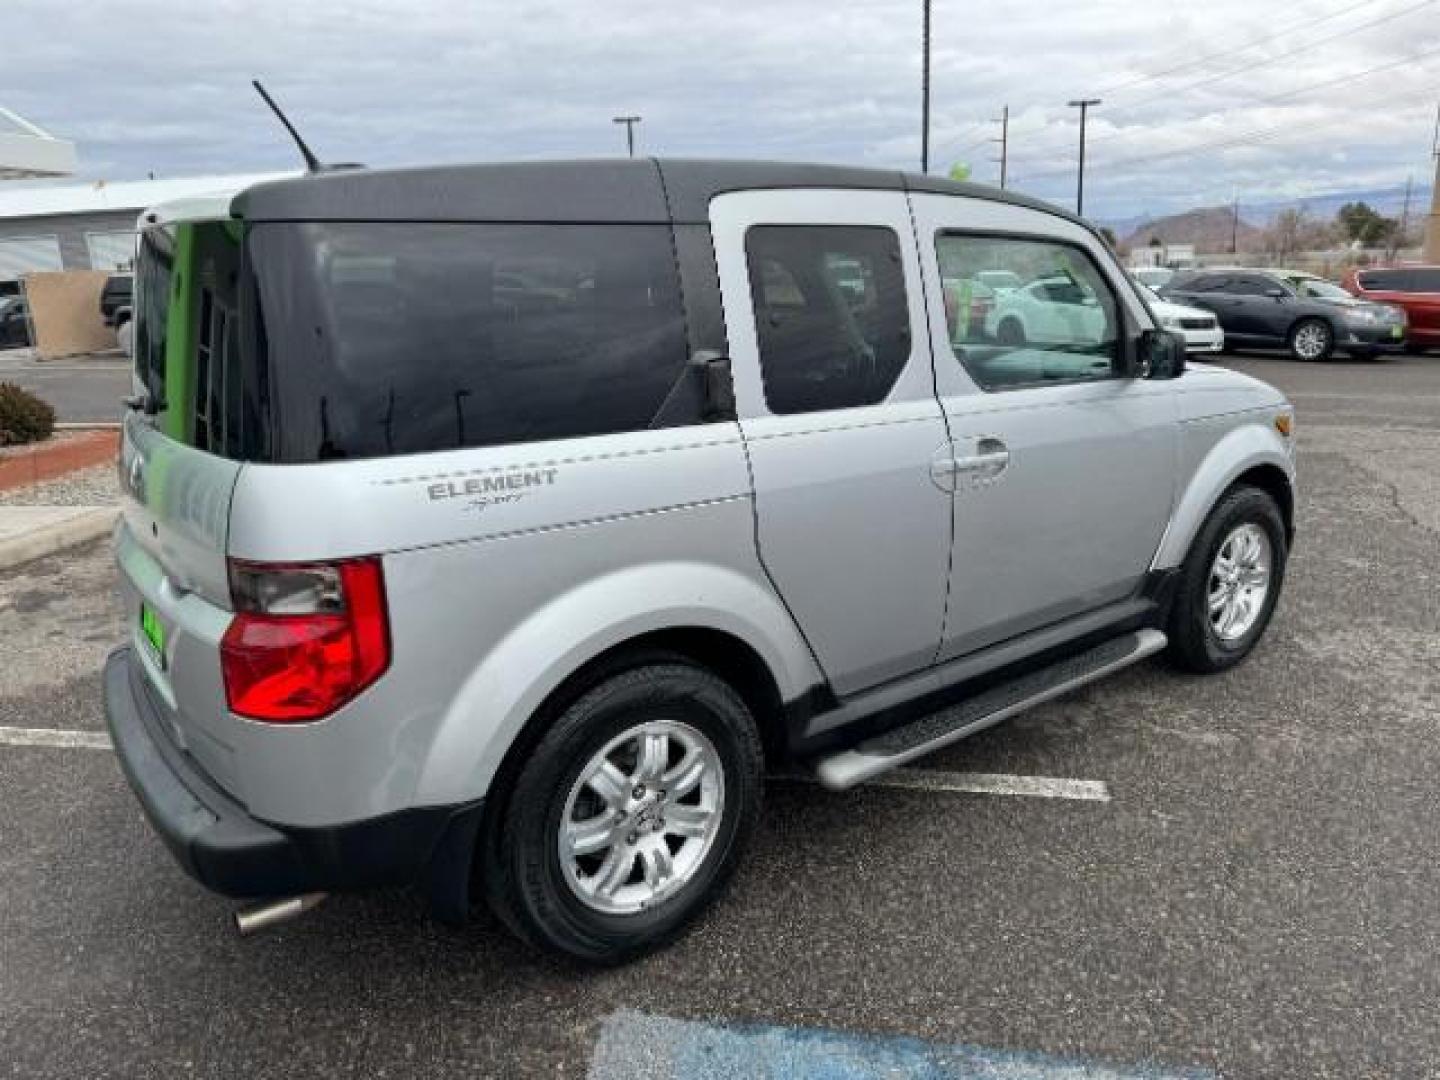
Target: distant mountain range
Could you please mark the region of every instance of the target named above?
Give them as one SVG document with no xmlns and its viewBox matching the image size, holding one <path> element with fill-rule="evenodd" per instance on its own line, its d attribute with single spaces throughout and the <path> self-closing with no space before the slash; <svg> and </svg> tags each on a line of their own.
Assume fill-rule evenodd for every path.
<svg viewBox="0 0 1440 1080">
<path fill-rule="evenodd" d="M 1201 251 L 1224 251 L 1229 249 L 1232 214 L 1231 206 L 1198 209 L 1160 217 L 1143 215 L 1100 221 L 1113 230 L 1123 246 L 1145 245 L 1154 236 L 1167 243 L 1192 243 Z M 1315 218 L 1326 221 L 1332 220 L 1343 205 L 1352 202 L 1365 202 L 1384 215 L 1398 217 L 1404 206 L 1405 188 L 1401 185 L 1396 187 L 1338 192 L 1296 199 L 1247 202 L 1241 199 L 1240 210 L 1239 246 L 1243 251 L 1247 241 L 1271 224 L 1276 216 L 1285 210 L 1302 208 Z M 1411 192 L 1410 219 L 1412 223 L 1423 220 L 1431 205 L 1431 188 L 1418 186 Z"/>
<path fill-rule="evenodd" d="M 1167 245 L 1180 244 L 1192 245 L 1201 253 L 1229 251 L 1234 228 L 1239 251 L 1248 250 L 1258 242 L 1263 230 L 1241 219 L 1237 225 L 1233 219 L 1233 210 L 1229 207 L 1214 207 L 1192 210 L 1143 223 L 1126 234 L 1117 233 L 1121 250 L 1147 246 L 1154 238 Z"/>
</svg>

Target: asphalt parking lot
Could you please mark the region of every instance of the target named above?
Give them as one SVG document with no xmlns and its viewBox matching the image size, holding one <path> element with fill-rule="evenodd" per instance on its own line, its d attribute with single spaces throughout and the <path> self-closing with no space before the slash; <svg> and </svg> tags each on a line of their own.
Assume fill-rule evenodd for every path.
<svg viewBox="0 0 1440 1080">
<path fill-rule="evenodd" d="M 1301 461 L 1299 536 L 1283 601 L 1268 637 L 1247 665 L 1204 681 L 1146 663 L 925 760 L 925 782 L 831 794 L 803 782 L 772 783 L 763 828 L 731 891 L 671 950 L 617 971 L 580 971 L 530 954 L 490 924 L 457 931 L 433 925 L 408 893 L 341 897 L 269 935 L 241 942 L 226 926 L 232 904 L 192 885 L 150 833 L 108 750 L 0 744 L 0 1074 L 29 1077 L 234 1076 L 260 1075 L 677 1077 L 770 1075 L 1420 1077 L 1440 1072 L 1440 359 L 1308 365 L 1253 355 L 1223 361 L 1280 385 L 1296 401 Z M 0 727 L 100 730 L 99 662 L 121 634 L 107 549 L 101 544 L 0 576 Z M 958 790 L 972 773 L 1085 781 L 1094 797 L 1043 797 Z"/>
</svg>

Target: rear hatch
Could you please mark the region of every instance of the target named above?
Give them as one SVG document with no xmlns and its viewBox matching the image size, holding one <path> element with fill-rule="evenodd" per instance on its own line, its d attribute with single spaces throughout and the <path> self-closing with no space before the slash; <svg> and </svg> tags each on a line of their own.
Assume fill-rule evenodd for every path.
<svg viewBox="0 0 1440 1080">
<path fill-rule="evenodd" d="M 230 453 L 241 436 L 225 420 L 239 413 L 226 400 L 240 389 L 231 364 L 238 339 L 240 229 L 227 218 L 229 199 L 198 201 L 146 214 L 138 251 L 135 282 L 134 397 L 123 426 L 119 467 L 124 512 L 117 534 L 117 551 L 130 636 L 154 701 L 172 736 L 219 784 L 235 792 L 235 772 L 226 732 L 229 721 L 219 659 L 219 642 L 231 618 L 226 553 L 229 502 L 242 466 L 241 455 Z"/>
</svg>

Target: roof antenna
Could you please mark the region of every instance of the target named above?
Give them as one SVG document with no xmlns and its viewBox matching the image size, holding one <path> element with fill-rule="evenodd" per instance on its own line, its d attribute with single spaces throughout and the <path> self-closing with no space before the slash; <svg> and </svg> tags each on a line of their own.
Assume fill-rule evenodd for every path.
<svg viewBox="0 0 1440 1080">
<path fill-rule="evenodd" d="M 258 79 L 252 79 L 252 84 L 257 92 L 283 125 L 295 143 L 306 163 L 308 172 L 313 174 L 340 169 L 361 167 L 353 164 L 337 165 L 328 165 L 320 161 L 310 149 L 291 122 L 266 90 Z"/>
</svg>

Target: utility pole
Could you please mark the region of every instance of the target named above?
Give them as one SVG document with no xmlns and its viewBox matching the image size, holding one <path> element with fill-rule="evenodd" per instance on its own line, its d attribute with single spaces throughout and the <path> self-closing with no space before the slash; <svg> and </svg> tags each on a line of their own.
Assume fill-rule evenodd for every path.
<svg viewBox="0 0 1440 1080">
<path fill-rule="evenodd" d="M 1101 99 L 1082 99 L 1069 101 L 1068 106 L 1080 108 L 1079 143 L 1079 156 L 1077 184 L 1077 216 L 1083 216 L 1084 185 L 1085 173 L 1086 145 L 1086 128 L 1088 112 L 1091 107 L 1102 104 Z"/>
<path fill-rule="evenodd" d="M 1239 209 L 1238 188 L 1232 195 L 1232 232 L 1230 246 L 1230 252 L 1232 255 L 1237 254 L 1239 214 Z"/>
<path fill-rule="evenodd" d="M 922 127 L 921 174 L 928 174 L 930 122 L 930 68 L 931 46 L 931 0 L 922 0 L 923 7 L 922 54 Z"/>
<path fill-rule="evenodd" d="M 1435 132 L 1431 150 L 1435 161 L 1435 178 L 1433 183 L 1431 211 L 1426 225 L 1424 237 L 1423 258 L 1426 263 L 1433 264 L 1440 263 L 1440 106 L 1437 106 L 1437 114 Z"/>
<path fill-rule="evenodd" d="M 1402 210 L 1397 229 L 1392 235 L 1387 254 L 1387 260 L 1392 261 L 1397 257 L 1399 248 L 1404 242 L 1408 227 L 1413 185 L 1413 175 L 1407 175 L 1407 179 Z"/>
<path fill-rule="evenodd" d="M 625 125 L 628 157 L 634 158 L 634 126 L 643 120 L 641 116 L 637 115 L 619 116 L 612 118 L 613 123 Z"/>
<path fill-rule="evenodd" d="M 1000 166 L 1000 176 L 999 185 L 1002 190 L 1006 188 L 1007 182 L 1008 154 L 1008 129 L 1009 109 L 1008 104 L 1003 107 L 1002 117 L 995 121 L 1001 124 L 1001 137 L 990 141 L 1000 143 L 1000 155 L 998 159 Z"/>
</svg>

